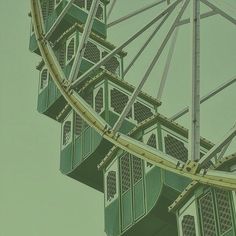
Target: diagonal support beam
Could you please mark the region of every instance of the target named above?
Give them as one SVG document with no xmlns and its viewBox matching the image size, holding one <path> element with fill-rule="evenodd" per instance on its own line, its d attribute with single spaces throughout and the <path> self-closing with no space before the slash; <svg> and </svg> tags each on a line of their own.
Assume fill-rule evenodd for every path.
<svg viewBox="0 0 236 236">
<path fill-rule="evenodd" d="M 220 153 L 217 158 L 217 160 L 221 160 L 225 154 L 230 145 L 232 141 L 231 139 L 222 149 Z"/>
<path fill-rule="evenodd" d="M 112 4 L 107 14 L 107 20 L 108 20 L 112 12 L 117 1 L 118 0 L 113 0 L 112 3 Z"/>
<path fill-rule="evenodd" d="M 93 66 L 81 76 L 78 79 L 71 83 L 70 88 L 70 89 L 75 87 L 80 83 L 82 82 L 90 75 L 96 70 L 98 69 L 104 64 L 109 61 L 112 57 L 118 53 L 124 48 L 128 45 L 144 32 L 148 29 L 156 22 L 162 18 L 166 14 L 171 10 L 175 8 L 182 0 L 177 0 L 167 7 L 156 17 L 140 30 L 123 43 L 108 54 L 96 64 Z"/>
<path fill-rule="evenodd" d="M 147 40 L 140 49 L 131 61 L 125 70 L 124 69 L 123 75 L 125 76 L 137 60 L 139 57 L 144 51 L 149 44 L 152 40 L 161 27 L 163 23 L 163 21 L 162 22 L 161 21 L 153 32 L 149 37 Z M 164 19 L 162 20 L 164 20 L 168 18 L 172 11 L 168 12 L 165 16 Z"/>
<path fill-rule="evenodd" d="M 171 43 L 167 57 L 164 69 L 161 80 L 159 90 L 158 88 L 157 98 L 160 102 L 162 97 L 162 96 L 165 86 L 168 75 L 169 70 L 170 66 L 174 51 L 177 39 L 179 28 L 176 27 Z"/>
<path fill-rule="evenodd" d="M 200 103 L 201 104 L 208 100 L 222 91 L 231 85 L 236 82 L 236 77 L 234 77 L 229 80 L 225 82 L 218 87 L 213 90 L 207 94 L 202 97 L 201 96 Z M 181 117 L 189 112 L 189 107 L 186 107 L 184 108 L 180 111 L 168 119 L 170 119 L 172 121 L 174 121 Z"/>
<path fill-rule="evenodd" d="M 110 23 L 108 23 L 107 27 L 109 28 L 120 23 L 133 17 L 147 10 L 151 9 L 151 8 L 156 6 L 166 1 L 167 0 L 159 0 L 155 2 L 144 7 L 133 12 L 118 19 Z"/>
<path fill-rule="evenodd" d="M 67 13 L 68 11 L 71 7 L 75 0 L 70 0 L 64 8 L 60 14 L 57 18 L 55 22 L 54 22 L 52 26 L 48 31 L 45 36 L 46 39 L 49 39 L 52 34 L 60 23 L 64 17 Z"/>
<path fill-rule="evenodd" d="M 192 14 L 191 18 L 192 30 L 192 94 L 190 112 L 190 118 L 191 126 L 190 124 L 189 147 L 189 155 L 188 159 L 195 161 L 200 159 L 200 0 L 192 0 Z"/>
<path fill-rule="evenodd" d="M 116 133 L 120 128 L 125 118 L 130 110 L 138 95 L 153 69 L 161 55 L 167 43 L 176 27 L 177 22 L 180 20 L 185 10 L 188 5 L 190 0 L 186 0 L 180 10 L 178 14 L 170 28 L 155 56 L 153 60 L 147 70 L 145 74 L 140 83 L 134 91 L 131 97 L 125 107 L 121 115 L 117 121 L 116 122 L 113 128 L 114 133 Z"/>
<path fill-rule="evenodd" d="M 228 132 L 228 134 L 224 137 L 211 149 L 200 159 L 198 163 L 200 168 L 206 163 L 214 157 L 215 157 L 218 152 L 224 148 L 224 146 L 228 144 L 236 135 L 236 125 L 234 125 L 232 129 Z"/>
<path fill-rule="evenodd" d="M 203 3 L 215 11 L 223 17 L 232 23 L 236 25 L 236 18 L 232 16 L 231 16 L 227 13 L 218 7 L 214 4 L 206 0 L 201 0 L 202 4 Z"/>
<path fill-rule="evenodd" d="M 82 60 L 86 47 L 87 42 L 92 29 L 92 27 L 100 1 L 101 0 L 94 0 L 92 3 L 92 5 L 88 16 L 86 22 L 82 36 L 77 52 L 75 57 L 71 71 L 69 77 L 69 81 L 73 81 L 77 78 Z"/>
</svg>

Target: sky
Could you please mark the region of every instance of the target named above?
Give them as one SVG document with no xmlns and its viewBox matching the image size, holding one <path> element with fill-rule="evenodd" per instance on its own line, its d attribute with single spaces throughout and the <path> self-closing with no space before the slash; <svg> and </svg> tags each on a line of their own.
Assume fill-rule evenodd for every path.
<svg viewBox="0 0 236 236">
<path fill-rule="evenodd" d="M 0 20 L 1 24 L 0 43 L 0 67 L 1 71 L 0 86 L 0 189 L 0 236 L 40 236 L 89 235 L 104 236 L 104 222 L 103 195 L 88 187 L 61 174 L 59 170 L 60 132 L 60 125 L 47 117 L 39 114 L 36 110 L 38 87 L 38 73 L 35 67 L 41 61 L 39 57 L 29 52 L 28 47 L 30 31 L 30 19 L 28 15 L 30 8 L 29 0 L 19 1 L 0 1 Z M 203 95 L 223 82 L 236 75 L 236 47 L 235 43 L 236 35 L 235 25 L 229 23 L 220 16 L 215 16 L 203 21 L 201 28 L 201 94 Z M 190 30 L 189 26 L 183 26 L 179 31 L 176 47 L 163 97 L 163 104 L 159 111 L 166 115 L 170 116 L 189 103 L 190 91 Z M 201 119 L 201 134 L 215 142 L 226 133 L 235 121 L 236 112 L 235 107 L 235 84 L 202 106 Z M 155 8 L 137 17 L 112 28 L 109 32 L 109 40 L 115 44 L 119 44 L 155 16 L 159 9 Z M 159 33 L 150 46 L 137 63 L 127 75 L 127 80 L 136 85 L 141 79 L 147 67 L 161 42 L 163 34 L 168 30 L 168 21 L 163 30 Z M 157 65 L 144 89 L 154 96 L 156 95 L 167 52 L 166 50 Z M 144 5 L 143 0 L 119 0 L 114 11 L 111 16 L 110 21 Z M 150 28 L 147 32 L 126 49 L 129 53 L 126 60 L 127 64 L 154 28 Z M 236 4 L 234 0 L 215 0 L 220 3 L 224 2 L 223 7 L 233 15 L 236 11 Z M 179 121 L 183 125 L 189 126 L 188 115 Z M 234 151 L 236 146 L 232 145 L 230 150 Z M 208 10 L 203 6 L 202 11 Z M 154 0 L 147 0 L 148 4 Z"/>
</svg>

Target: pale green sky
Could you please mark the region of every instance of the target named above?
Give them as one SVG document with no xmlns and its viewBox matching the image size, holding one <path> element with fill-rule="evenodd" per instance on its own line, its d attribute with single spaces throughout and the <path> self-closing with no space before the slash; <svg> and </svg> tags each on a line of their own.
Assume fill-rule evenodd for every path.
<svg viewBox="0 0 236 236">
<path fill-rule="evenodd" d="M 29 0 L 19 1 L 0 1 L 0 20 L 1 24 L 0 43 L 0 67 L 1 71 L 0 86 L 0 212 L 0 236 L 51 236 L 78 235 L 89 236 L 93 235 L 104 236 L 103 207 L 103 195 L 59 173 L 59 157 L 60 125 L 45 116 L 41 115 L 36 111 L 38 80 L 38 74 L 35 68 L 40 58 L 30 53 L 28 49 L 30 19 L 27 15 L 29 11 Z M 202 25 L 202 34 L 203 38 L 202 45 L 202 94 L 236 74 L 236 47 L 235 43 L 236 35 L 235 25 L 228 23 L 218 15 L 210 19 L 206 19 Z M 189 90 L 190 85 L 189 78 L 190 53 L 189 48 L 189 29 L 185 25 L 180 31 L 176 52 L 173 58 L 174 62 L 171 68 L 166 90 L 163 99 L 163 107 L 160 111 L 168 115 L 172 114 L 188 102 Z M 235 103 L 235 85 L 211 101 L 202 106 L 202 133 L 215 141 L 230 128 L 236 117 Z M 139 17 L 114 28 L 109 36 L 111 42 L 119 43 L 127 37 L 156 14 L 156 8 Z M 160 41 L 163 30 L 137 65 L 128 76 L 128 80 L 135 84 L 140 80 Z M 119 0 L 113 19 L 143 5 L 143 0 Z M 152 79 L 146 86 L 147 91 L 153 95 L 157 92 L 158 77 L 161 73 L 164 57 L 162 57 L 159 65 L 152 75 Z M 225 7 L 232 13 L 236 12 L 235 0 L 223 0 L 229 4 Z M 131 56 L 146 37 L 147 33 L 130 48 Z M 147 0 L 147 4 L 154 0 Z M 182 119 L 183 123 L 187 119 Z"/>
</svg>

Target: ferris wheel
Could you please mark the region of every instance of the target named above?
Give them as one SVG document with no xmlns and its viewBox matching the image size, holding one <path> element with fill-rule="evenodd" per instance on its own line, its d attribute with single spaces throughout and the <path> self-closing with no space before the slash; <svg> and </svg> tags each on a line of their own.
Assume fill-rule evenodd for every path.
<svg viewBox="0 0 236 236">
<path fill-rule="evenodd" d="M 218 138 L 216 144 L 200 136 L 200 105 L 235 83 L 236 77 L 231 78 L 201 97 L 200 88 L 201 22 L 217 15 L 223 18 L 229 24 L 236 25 L 234 4 L 226 1 L 200 0 L 161 0 L 145 5 L 144 1 L 136 1 L 142 6 L 120 16 L 122 4 L 118 1 L 98 0 L 31 0 L 31 9 L 32 25 L 30 43 L 30 50 L 43 57 L 37 68 L 40 72 L 38 111 L 62 123 L 61 154 L 61 172 L 104 193 L 105 203 L 105 230 L 108 235 L 168 235 L 223 235 L 228 231 L 230 236 L 236 234 L 235 216 L 236 206 L 236 155 L 225 156 L 225 154 L 236 134 L 236 126 L 232 123 L 232 128 L 225 134 Z M 188 49 L 189 76 L 191 84 L 190 104 L 169 118 L 159 113 L 162 102 L 178 38 L 184 25 L 188 25 L 191 32 L 188 39 L 191 44 Z M 111 32 L 114 38 L 119 37 L 115 29 L 127 21 L 146 14 L 149 16 L 141 20 L 133 33 L 127 37 L 128 24 L 125 28 L 120 45 L 115 46 L 108 41 Z M 175 121 L 189 112 L 189 131 Z M 149 81 L 157 67 L 159 71 L 159 82 Z M 136 44 L 129 54 L 129 46 L 141 37 L 144 37 L 141 45 Z M 155 96 L 142 90 L 148 81 Z M 136 76 L 134 85 L 127 82 L 129 76 Z M 128 52 L 130 63 L 124 63 Z M 139 60 L 138 73 L 133 72 Z M 117 14 L 117 19 L 111 20 L 112 14 Z M 177 220 L 173 216 L 176 212 Z"/>
</svg>

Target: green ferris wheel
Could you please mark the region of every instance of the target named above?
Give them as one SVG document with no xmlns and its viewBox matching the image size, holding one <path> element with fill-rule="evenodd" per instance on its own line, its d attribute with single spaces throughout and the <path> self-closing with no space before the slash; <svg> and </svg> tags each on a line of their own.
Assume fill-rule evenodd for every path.
<svg viewBox="0 0 236 236">
<path fill-rule="evenodd" d="M 105 231 L 108 236 L 118 236 L 122 235 L 133 236 L 145 235 L 150 236 L 166 235 L 171 236 L 236 236 L 236 154 L 226 155 L 236 134 L 235 125 L 214 143 L 200 136 L 200 105 L 235 83 L 236 77 L 223 82 L 204 96 L 200 97 L 200 85 L 202 52 L 200 43 L 202 38 L 201 32 L 202 22 L 215 17 L 220 17 L 235 27 L 236 21 L 234 5 L 224 0 L 159 0 L 154 2 L 133 0 L 133 9 L 123 9 L 120 0 L 31 0 L 31 12 L 32 24 L 30 38 L 30 50 L 40 56 L 41 60 L 37 67 L 39 74 L 38 111 L 61 124 L 60 169 L 62 173 L 99 191 L 104 193 Z M 172 116 L 168 117 L 160 113 L 161 107 L 168 106 L 163 100 L 163 93 L 166 88 L 178 38 L 181 34 L 181 28 L 187 26 L 189 30 L 188 39 L 190 45 L 186 50 L 189 55 L 188 62 L 182 66 L 189 69 L 190 97 L 185 99 L 187 106 Z M 189 130 L 175 121 L 189 112 Z M 133 33 L 127 22 L 141 17 L 142 21 L 135 21 L 137 26 Z M 150 81 L 157 68 L 161 73 L 158 82 Z M 122 38 L 121 43 L 116 47 L 108 38 Z M 121 35 L 116 28 L 121 26 L 125 28 Z M 135 65 L 139 61 L 138 73 L 134 73 Z M 182 93 L 179 85 L 176 81 L 176 88 Z M 118 15 L 114 20 L 110 20 L 113 14 Z M 144 36 L 141 44 L 136 41 Z M 150 89 L 143 89 L 148 82 Z M 130 47 L 135 41 L 135 47 Z M 155 97 L 150 90 L 155 92 Z"/>
</svg>

